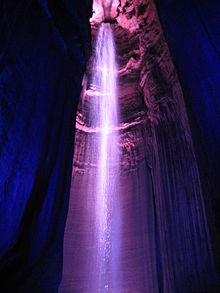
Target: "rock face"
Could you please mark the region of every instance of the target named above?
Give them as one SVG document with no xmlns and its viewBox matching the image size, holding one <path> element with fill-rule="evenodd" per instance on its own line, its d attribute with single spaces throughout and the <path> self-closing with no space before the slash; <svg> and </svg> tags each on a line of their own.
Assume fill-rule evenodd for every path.
<svg viewBox="0 0 220 293">
<path fill-rule="evenodd" d="M 118 89 L 120 112 L 120 151 L 121 157 L 119 186 L 121 215 L 121 241 L 120 264 L 118 270 L 118 292 L 196 292 L 215 289 L 215 271 L 198 170 L 193 148 L 181 87 L 160 25 L 153 0 L 122 1 L 104 2 L 94 1 L 95 13 L 91 19 L 91 23 L 94 48 L 98 27 L 101 21 L 109 21 L 114 33 L 116 45 L 119 78 Z M 93 248 L 96 241 L 92 238 L 94 226 L 94 202 L 90 195 L 94 182 L 88 180 L 89 174 L 96 166 L 94 139 L 95 131 L 92 124 L 90 109 L 93 102 L 93 92 L 91 84 L 92 59 L 88 64 L 83 83 L 83 89 L 77 115 L 74 159 L 72 183 L 68 217 L 65 231 L 63 281 L 59 292 L 91 292 L 91 277 L 93 270 Z"/>
<path fill-rule="evenodd" d="M 72 165 L 73 149 L 74 124 L 77 106 L 81 89 L 81 82 L 90 49 L 90 32 L 89 19 L 91 11 L 91 2 L 86 0 L 74 1 L 47 1 L 43 0 L 25 1 L 10 1 L 0 1 L 0 37 L 1 41 L 0 52 L 0 203 L 0 292 L 37 292 L 56 292 L 61 279 L 62 267 L 62 249 L 65 221 L 67 213 Z"/>
<path fill-rule="evenodd" d="M 220 205 L 220 134 L 220 117 L 219 113 L 220 103 L 220 83 L 218 82 L 220 69 L 220 33 L 219 29 L 220 23 L 220 7 L 217 2 L 197 1 L 185 1 L 173 6 L 173 1 L 165 0 L 156 0 L 157 4 L 160 20 L 173 57 L 178 67 L 178 73 L 181 78 L 187 109 L 189 113 L 189 118 L 195 150 L 199 168 L 201 181 L 204 192 L 212 241 L 215 248 L 215 259 L 220 273 L 220 253 L 219 249 L 220 223 L 219 213 Z M 211 206 L 209 211 L 208 206 Z"/>
</svg>

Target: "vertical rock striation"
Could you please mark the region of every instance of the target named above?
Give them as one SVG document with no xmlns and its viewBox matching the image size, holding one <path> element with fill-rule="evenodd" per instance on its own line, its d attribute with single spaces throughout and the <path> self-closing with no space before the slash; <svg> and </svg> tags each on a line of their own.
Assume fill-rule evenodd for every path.
<svg viewBox="0 0 220 293">
<path fill-rule="evenodd" d="M 178 5 L 173 5 L 175 1 L 160 0 L 156 1 L 162 26 L 173 57 L 178 67 L 178 74 L 181 79 L 181 84 L 183 88 L 186 105 L 188 111 L 194 146 L 199 168 L 200 176 L 203 189 L 211 235 L 213 242 L 216 263 L 220 273 L 220 219 L 219 215 L 220 203 L 220 131 L 220 117 L 219 113 L 220 105 L 220 85 L 219 81 L 220 71 L 220 33 L 219 29 L 220 23 L 220 7 L 216 1 L 189 1 L 179 2 Z"/>
<path fill-rule="evenodd" d="M 120 266 L 118 272 L 119 288 L 118 292 L 197 292 L 216 289 L 214 265 L 199 175 L 181 88 L 158 18 L 153 0 L 119 1 L 110 1 L 111 5 L 103 6 L 101 1 L 94 1 L 95 12 L 91 20 L 92 33 L 94 46 L 99 24 L 103 21 L 110 21 L 115 37 L 119 78 L 118 83 L 120 118 L 118 128 L 120 132 L 120 182 L 119 186 L 121 215 L 121 239 Z M 70 290 L 77 292 L 91 292 L 91 281 L 89 273 L 93 267 L 92 247 L 96 244 L 93 237 L 94 223 L 94 203 L 87 192 L 93 188 L 93 182 L 88 180 L 88 174 L 96 165 L 96 153 L 94 143 L 95 129 L 92 124 L 91 111 L 94 93 L 91 83 L 92 79 L 92 59 L 88 64 L 83 83 L 83 89 L 77 115 L 75 145 L 71 194 L 64 243 L 64 272 L 65 285 L 62 292 Z M 89 235 L 89 242 L 85 235 Z"/>
</svg>

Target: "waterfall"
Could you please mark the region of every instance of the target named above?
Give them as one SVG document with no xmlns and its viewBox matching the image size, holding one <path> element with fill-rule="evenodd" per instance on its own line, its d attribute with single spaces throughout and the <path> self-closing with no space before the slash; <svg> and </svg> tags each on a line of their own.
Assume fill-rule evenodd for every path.
<svg viewBox="0 0 220 293">
<path fill-rule="evenodd" d="M 152 56 L 146 56 L 146 62 L 142 62 L 148 83 L 143 92 L 148 92 L 154 85 L 154 91 L 150 98 L 154 105 L 160 105 L 156 122 L 150 123 L 144 120 L 137 124 L 132 120 L 128 123 L 129 127 L 124 129 L 123 118 L 119 126 L 117 82 L 117 68 L 113 35 L 110 24 L 102 22 L 98 31 L 92 59 L 88 66 L 88 70 L 77 115 L 73 172 L 68 215 L 65 232 L 62 282 L 59 289 L 60 293 L 82 292 L 89 293 L 178 292 L 198 292 L 197 287 L 205 290 L 215 284 L 215 273 L 198 171 L 197 167 L 181 92 L 177 83 L 173 89 L 173 93 L 164 89 L 165 82 L 155 81 L 154 73 L 159 68 L 157 64 L 151 68 Z M 146 109 L 141 100 L 141 106 L 137 103 L 141 96 L 135 92 L 139 86 L 138 81 L 130 86 L 129 100 L 121 102 L 122 114 L 125 111 L 123 107 L 129 102 L 136 112 L 146 118 L 151 108 Z M 126 98 L 122 81 L 120 85 L 120 97 Z M 158 92 L 166 93 L 165 100 L 158 101 Z M 119 143 L 119 128 L 121 130 Z"/>
<path fill-rule="evenodd" d="M 99 293 L 109 292 L 114 293 L 119 292 L 119 274 L 121 265 L 120 256 L 122 221 L 120 200 L 119 173 L 120 159 L 119 155 L 118 110 L 117 79 L 117 67 L 115 59 L 115 48 L 113 34 L 110 24 L 102 23 L 99 28 L 90 70 L 91 76 L 86 92 L 86 98 L 81 98 L 81 105 L 87 122 L 88 128 L 80 129 L 80 124 L 77 124 L 77 131 L 74 144 L 81 146 L 75 149 L 73 164 L 73 171 L 68 216 L 65 231 L 64 243 L 63 276 L 59 289 L 59 293 L 76 292 Z M 80 135 L 86 132 L 88 136 L 85 141 Z M 82 170 L 81 159 L 84 165 Z"/>
<path fill-rule="evenodd" d="M 95 126 L 98 130 L 97 139 L 98 165 L 95 186 L 96 231 L 97 243 L 97 259 L 96 261 L 98 276 L 96 292 L 112 291 L 117 282 L 117 266 L 119 255 L 119 246 L 120 248 L 119 238 L 120 222 L 118 185 L 119 167 L 119 154 L 118 150 L 119 146 L 117 129 L 118 121 L 117 80 L 117 68 L 115 58 L 115 48 L 113 34 L 109 23 L 102 23 L 99 28 L 95 50 L 95 56 L 93 66 L 93 72 L 92 83 L 95 94 L 95 98 L 97 102 L 93 104 L 93 117 Z M 113 292 L 118 292 L 115 288 Z"/>
</svg>

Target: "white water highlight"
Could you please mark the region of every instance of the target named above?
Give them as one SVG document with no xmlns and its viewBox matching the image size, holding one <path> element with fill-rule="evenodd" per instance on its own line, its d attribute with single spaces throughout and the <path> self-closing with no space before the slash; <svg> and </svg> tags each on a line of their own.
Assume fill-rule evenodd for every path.
<svg viewBox="0 0 220 293">
<path fill-rule="evenodd" d="M 120 212 L 119 189 L 119 137 L 116 128 L 118 124 L 118 107 L 117 84 L 117 67 L 115 59 L 115 47 L 113 35 L 111 27 L 109 23 L 102 23 L 99 28 L 95 51 L 95 57 L 93 67 L 93 74 L 92 83 L 95 88 L 95 97 L 97 100 L 93 109 L 95 113 L 95 125 L 100 130 L 97 135 L 98 157 L 98 163 L 95 193 L 96 224 L 97 258 L 96 262 L 97 268 L 98 280 L 95 280 L 95 288 L 96 292 L 117 292 L 120 241 Z"/>
</svg>

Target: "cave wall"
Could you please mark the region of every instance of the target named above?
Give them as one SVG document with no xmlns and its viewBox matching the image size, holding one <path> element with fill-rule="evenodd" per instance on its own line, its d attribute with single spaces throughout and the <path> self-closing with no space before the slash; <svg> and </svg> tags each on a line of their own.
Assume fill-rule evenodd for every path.
<svg viewBox="0 0 220 293">
<path fill-rule="evenodd" d="M 119 205 L 121 209 L 121 243 L 122 247 L 120 263 L 118 271 L 119 287 L 118 292 L 195 292 L 217 290 L 216 275 L 201 183 L 182 89 L 157 13 L 154 1 L 149 0 L 125 1 L 111 1 L 112 5 L 102 5 L 102 0 L 97 0 L 94 14 L 90 21 L 92 29 L 93 45 L 94 49 L 98 27 L 102 21 L 110 22 L 115 37 L 118 68 L 118 92 L 120 112 L 120 152 L 121 158 L 119 191 L 121 198 Z M 93 236 L 94 226 L 94 200 L 91 190 L 93 183 L 90 179 L 96 167 L 96 148 L 94 144 L 96 132 L 90 119 L 95 95 L 91 76 L 93 71 L 91 59 L 88 63 L 77 115 L 72 184 L 64 244 L 64 260 L 63 281 L 60 292 L 67 290 L 91 292 L 95 258 L 94 253 L 95 240 Z M 73 247 L 78 247 L 77 253 Z"/>
<path fill-rule="evenodd" d="M 186 98 L 191 107 L 192 111 L 196 118 L 197 123 L 210 160 L 212 165 L 215 170 L 215 174 L 219 179 L 219 161 L 220 135 L 219 96 L 220 92 L 219 77 L 219 70 L 220 64 L 219 57 L 220 37 L 219 28 L 220 10 L 218 1 L 180 1 L 177 6 L 176 1 L 156 0 L 157 6 L 166 37 L 170 47 L 173 58 L 177 65 L 178 71 L 183 83 L 184 90 L 186 91 Z"/>
<path fill-rule="evenodd" d="M 68 206 L 69 190 L 73 149 L 74 123 L 77 103 L 81 87 L 81 81 L 90 47 L 90 40 L 88 19 L 91 12 L 91 1 L 48 1 L 44 0 L 32 1 L 11 1 L 0 1 L 1 30 L 0 39 L 0 194 L 1 201 L 0 212 L 0 269 L 1 289 L 5 292 L 56 292 L 61 278 L 63 233 Z M 117 60 L 121 64 L 122 96 L 123 111 L 122 151 L 123 155 L 122 166 L 124 174 L 122 188 L 123 192 L 128 194 L 128 210 L 123 214 L 131 219 L 134 212 L 147 234 L 152 233 L 150 237 L 145 236 L 145 244 L 152 245 L 151 239 L 155 245 L 150 256 L 155 263 L 146 267 L 139 278 L 145 278 L 144 273 L 154 272 L 159 278 L 159 284 L 163 283 L 159 238 L 154 229 L 155 211 L 148 210 L 148 219 L 153 224 L 146 226 L 144 205 L 155 209 L 155 196 L 152 189 L 152 174 L 155 179 L 156 189 L 164 185 L 166 189 L 163 194 L 167 200 L 168 189 L 177 187 L 183 190 L 192 177 L 192 172 L 178 183 L 173 181 L 168 185 L 163 183 L 163 176 L 181 169 L 177 159 L 171 162 L 171 157 L 177 158 L 176 151 L 176 142 L 167 141 L 167 134 L 173 137 L 177 128 L 184 127 L 183 136 L 178 143 L 178 152 L 185 158 L 189 141 L 191 159 L 193 156 L 190 135 L 186 116 L 171 130 L 165 129 L 161 132 L 167 121 L 166 109 L 177 105 L 174 120 L 183 116 L 177 104 L 169 101 L 176 89 L 182 105 L 183 101 L 173 66 L 158 23 L 155 27 L 155 37 L 144 31 L 143 44 L 153 44 L 150 50 L 140 49 L 139 36 L 133 28 L 149 30 L 147 25 L 153 21 L 155 14 L 150 14 L 142 20 L 146 8 L 145 1 L 134 1 L 134 6 L 125 1 L 121 1 L 121 23 L 125 28 L 117 28 L 117 44 L 126 57 Z M 217 185 L 219 176 L 219 117 L 217 111 L 219 104 L 218 74 L 219 70 L 219 10 L 218 1 L 177 1 L 156 0 L 159 15 L 180 77 L 189 116 L 195 118 L 195 122 L 190 119 L 196 152 L 205 188 L 213 180 Z M 134 209 L 132 192 L 140 186 L 141 181 L 143 185 L 135 196 L 139 198 L 140 192 L 150 197 L 144 197 Z M 152 84 L 144 89 L 146 71 L 152 67 L 156 68 L 149 80 Z M 197 165 L 191 166 L 190 156 L 184 166 L 184 175 L 190 169 L 197 173 Z M 75 158 L 75 164 L 78 169 L 83 170 L 83 162 Z M 160 102 L 149 99 L 149 87 Z M 135 81 L 142 69 L 142 87 Z M 161 56 L 159 44 L 161 40 L 166 55 Z M 146 64 L 140 63 L 142 54 L 147 54 Z M 161 57 L 165 58 L 169 68 L 163 68 Z M 81 133 L 81 140 L 75 144 L 86 143 L 85 136 Z M 142 261 L 136 261 L 136 268 L 141 267 Z M 152 144 L 159 155 L 152 153 Z M 140 249 L 139 260 L 143 258 L 143 251 Z M 76 150 L 75 157 L 84 155 Z M 166 221 L 164 231 L 170 230 Z M 113 12 L 114 17 L 118 14 L 117 7 Z M 176 213 L 172 210 L 171 214 L 176 220 Z M 167 212 L 161 219 L 170 217 Z M 181 204 L 188 206 L 190 202 L 186 201 Z M 159 81 L 164 81 L 158 90 Z M 130 183 L 126 189 L 127 177 Z M 171 227 L 178 230 L 178 224 Z M 171 197 L 168 209 L 172 206 Z M 204 237 L 197 241 L 203 243 Z M 81 186 L 86 182 L 79 181 Z M 129 133 L 125 129 L 133 129 Z M 148 11 L 152 9 L 148 4 Z M 207 162 L 204 158 L 206 152 Z M 165 99 L 159 99 L 165 95 Z"/>
<path fill-rule="evenodd" d="M 56 292 L 61 279 L 62 267 L 62 247 L 65 222 L 67 212 L 72 164 L 74 133 L 76 110 L 81 89 L 81 81 L 87 59 L 90 53 L 90 28 L 88 20 L 91 13 L 91 1 L 54 1 L 37 0 L 33 1 L 0 1 L 0 137 L 0 267 L 0 282 L 1 292 Z"/>
<path fill-rule="evenodd" d="M 176 1 L 157 0 L 156 2 L 162 26 L 171 51 L 172 57 L 175 63 L 184 93 L 184 96 L 189 117 L 195 151 L 199 167 L 201 181 L 205 196 L 207 213 L 217 260 L 218 269 L 220 270 L 219 236 L 220 226 L 219 218 L 220 196 L 220 124 L 220 115 L 219 111 L 220 103 L 220 86 L 219 82 L 220 70 L 220 33 L 219 29 L 220 23 L 220 7 L 218 1 L 179 1 L 177 4 Z"/>
</svg>

